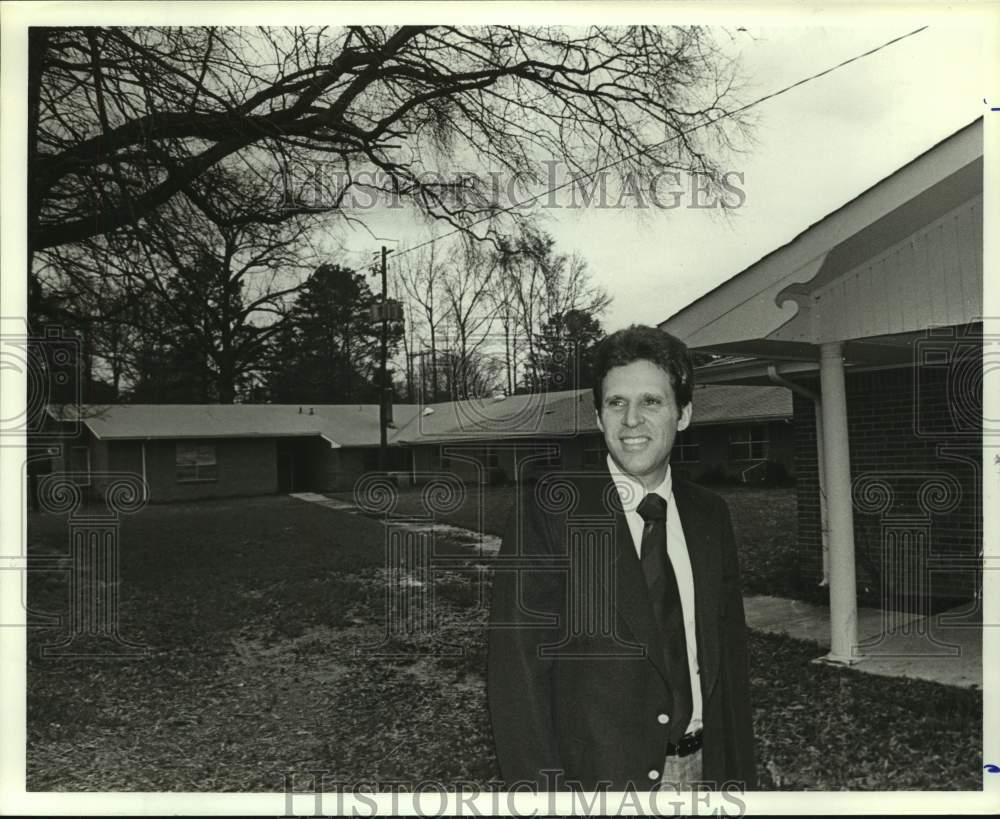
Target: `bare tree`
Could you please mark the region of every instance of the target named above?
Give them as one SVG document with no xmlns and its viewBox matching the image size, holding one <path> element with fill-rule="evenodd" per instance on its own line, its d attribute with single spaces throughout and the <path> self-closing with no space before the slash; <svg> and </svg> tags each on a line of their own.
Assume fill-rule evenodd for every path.
<svg viewBox="0 0 1000 819">
<path fill-rule="evenodd" d="M 505 313 L 513 319 L 512 326 L 516 328 L 510 358 L 515 368 L 517 360 L 522 360 L 526 369 L 524 383 L 529 388 L 538 388 L 540 383 L 537 363 L 540 359 L 537 347 L 540 332 L 553 317 L 576 311 L 596 317 L 603 315 L 611 301 L 610 295 L 602 288 L 593 284 L 586 262 L 577 254 L 562 254 L 557 251 L 553 237 L 539 230 L 529 228 L 518 235 L 515 241 L 502 247 L 499 252 L 505 281 L 496 286 L 495 302 L 503 300 L 508 306 Z"/>
<path fill-rule="evenodd" d="M 338 28 L 145 27 L 141 28 L 34 28 L 29 35 L 29 170 L 28 215 L 29 253 L 106 234 L 141 221 L 183 192 L 232 222 L 279 221 L 318 207 L 349 217 L 343 207 L 357 192 L 412 202 L 426 214 L 466 230 L 501 208 L 489 193 L 495 172 L 523 187 L 542 178 L 539 159 L 558 159 L 570 174 L 587 174 L 612 164 L 615 173 L 644 184 L 666 168 L 717 175 L 717 152 L 729 144 L 739 120 L 718 120 L 733 109 L 735 69 L 702 28 L 376 26 Z M 252 213 L 221 206 L 210 171 L 236 169 L 251 188 L 276 187 L 278 195 L 258 200 Z M 296 183 L 305 171 L 316 195 L 307 197 Z M 246 188 L 226 194 L 242 200 Z"/>
<path fill-rule="evenodd" d="M 556 254 L 551 264 L 543 268 L 546 277 L 545 288 L 546 299 L 543 308 L 544 322 L 557 315 L 565 315 L 573 310 L 593 316 L 602 315 L 611 304 L 611 297 L 604 288 L 593 284 L 586 261 L 576 252 L 569 254 Z"/>
<path fill-rule="evenodd" d="M 500 260 L 495 252 L 473 241 L 463 240 L 453 245 L 448 264 L 444 268 L 442 287 L 446 305 L 452 358 L 455 374 L 453 399 L 466 399 L 477 396 L 473 392 L 476 388 L 483 389 L 484 375 L 481 371 L 484 352 L 488 352 L 490 333 L 496 316 L 490 309 L 490 293 L 500 267 Z"/>
<path fill-rule="evenodd" d="M 299 290 L 311 266 L 311 252 L 305 239 L 309 226 L 300 219 L 274 224 L 216 222 L 186 197 L 176 197 L 156 212 L 108 237 L 97 237 L 72 245 L 47 249 L 38 254 L 37 273 L 50 288 L 69 281 L 75 289 L 77 307 L 103 326 L 103 356 L 111 366 L 117 385 L 128 368 L 133 382 L 172 376 L 154 371 L 163 366 L 168 350 L 186 350 L 183 364 L 174 357 L 173 365 L 188 371 L 172 375 L 183 383 L 187 379 L 205 384 L 199 399 L 233 403 L 243 380 L 260 367 L 269 342 L 285 320 L 288 301 Z M 123 308 L 114 314 L 99 306 L 105 302 Z M 149 357 L 155 349 L 163 354 Z"/>
<path fill-rule="evenodd" d="M 413 252 L 404 252 L 399 255 L 396 264 L 396 276 L 410 309 L 411 332 L 417 333 L 415 319 L 420 319 L 420 329 L 429 346 L 428 351 L 432 360 L 429 368 L 422 368 L 422 372 L 430 370 L 429 401 L 436 401 L 440 394 L 438 355 L 438 343 L 446 310 L 443 304 L 443 270 L 442 251 L 437 242 L 433 241 Z M 414 350 L 409 351 L 413 356 L 422 355 L 423 351 Z"/>
</svg>

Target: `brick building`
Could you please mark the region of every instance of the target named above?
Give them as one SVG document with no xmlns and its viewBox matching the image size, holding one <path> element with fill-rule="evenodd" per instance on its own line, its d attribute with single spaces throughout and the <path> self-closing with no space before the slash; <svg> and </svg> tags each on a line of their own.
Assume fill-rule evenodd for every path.
<svg viewBox="0 0 1000 819">
<path fill-rule="evenodd" d="M 833 662 L 857 660 L 857 589 L 876 589 L 886 609 L 921 614 L 930 610 L 934 600 L 977 597 L 982 561 L 982 432 L 983 146 L 982 121 L 975 121 L 938 144 L 659 325 L 696 348 L 725 356 L 698 372 L 700 383 L 740 385 L 781 384 L 793 391 L 800 561 L 804 575 L 830 587 Z"/>
<path fill-rule="evenodd" d="M 298 491 L 350 491 L 361 476 L 378 469 L 379 413 L 377 405 L 259 405 L 121 405 L 50 407 L 52 423 L 72 424 L 79 434 L 55 439 L 51 461 L 43 471 L 75 472 L 78 483 L 101 495 L 113 473 L 141 476 L 149 502 L 165 502 Z M 603 468 L 605 449 L 595 422 L 590 389 L 394 407 L 387 466 L 402 483 L 419 483 L 443 471 L 469 482 L 502 483 L 516 482 L 529 464 L 578 469 Z M 794 474 L 791 392 L 777 385 L 745 389 L 722 385 L 696 389 L 694 423 L 675 452 L 676 469 L 696 479 L 710 477 L 755 483 L 775 474 Z"/>
</svg>

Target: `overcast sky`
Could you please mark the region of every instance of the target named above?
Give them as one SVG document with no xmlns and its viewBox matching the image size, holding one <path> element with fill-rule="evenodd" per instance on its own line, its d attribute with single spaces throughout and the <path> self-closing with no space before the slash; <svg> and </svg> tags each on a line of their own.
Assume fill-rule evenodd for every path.
<svg viewBox="0 0 1000 819">
<path fill-rule="evenodd" d="M 589 208 L 542 210 L 545 228 L 557 238 L 560 252 L 576 251 L 587 260 L 594 278 L 615 297 L 603 323 L 609 332 L 633 322 L 657 323 L 785 242 L 874 183 L 988 110 L 979 30 L 966 27 L 937 25 L 753 109 L 756 121 L 753 146 L 744 154 L 731 157 L 725 167 L 743 174 L 744 204 L 723 217 L 718 210 L 683 207 L 669 210 L 646 209 L 641 219 L 633 206 L 621 210 Z M 862 53 L 920 26 L 903 21 L 847 28 L 751 27 L 736 34 L 732 48 L 739 53 L 748 85 L 743 99 L 752 100 Z M 376 235 L 413 242 L 419 229 L 403 224 L 397 210 L 390 219 L 374 218 L 370 211 L 365 214 Z M 360 229 L 344 238 L 357 264 L 378 244 Z"/>
<path fill-rule="evenodd" d="M 632 322 L 657 323 L 749 265 L 917 155 L 984 112 L 981 55 L 965 30 L 930 29 L 757 107 L 756 145 L 748 154 L 732 159 L 733 168 L 744 173 L 745 204 L 723 220 L 716 211 L 687 208 L 654 213 L 649 224 L 638 226 L 627 213 L 578 211 L 551 228 L 562 244 L 576 246 L 588 259 L 595 275 L 616 296 L 605 325 L 611 331 Z M 905 32 L 898 25 L 854 31 L 823 29 L 750 30 L 741 52 L 760 96 Z"/>
</svg>

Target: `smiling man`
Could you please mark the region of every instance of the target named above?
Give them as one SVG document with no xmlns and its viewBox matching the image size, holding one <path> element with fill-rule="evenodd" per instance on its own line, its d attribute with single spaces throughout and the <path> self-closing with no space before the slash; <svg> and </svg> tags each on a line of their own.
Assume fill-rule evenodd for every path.
<svg viewBox="0 0 1000 819">
<path fill-rule="evenodd" d="M 597 422 L 607 447 L 606 469 L 595 473 L 551 473 L 526 484 L 514 511 L 496 565 L 489 649 L 488 694 L 499 766 L 508 787 L 527 780 L 543 791 L 571 787 L 594 790 L 754 787 L 755 771 L 744 618 L 737 557 L 728 508 L 720 496 L 671 476 L 670 455 L 676 435 L 692 422 L 693 368 L 684 343 L 652 327 L 633 326 L 607 337 L 595 352 L 593 389 Z"/>
</svg>

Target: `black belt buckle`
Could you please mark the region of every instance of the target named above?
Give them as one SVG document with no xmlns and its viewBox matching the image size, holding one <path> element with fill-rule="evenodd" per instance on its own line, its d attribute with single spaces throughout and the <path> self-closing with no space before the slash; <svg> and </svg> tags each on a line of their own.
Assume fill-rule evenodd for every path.
<svg viewBox="0 0 1000 819">
<path fill-rule="evenodd" d="M 676 743 L 668 743 L 666 751 L 666 755 L 671 756 L 685 757 L 698 751 L 702 746 L 702 731 L 700 728 L 698 731 L 686 734 Z"/>
</svg>

